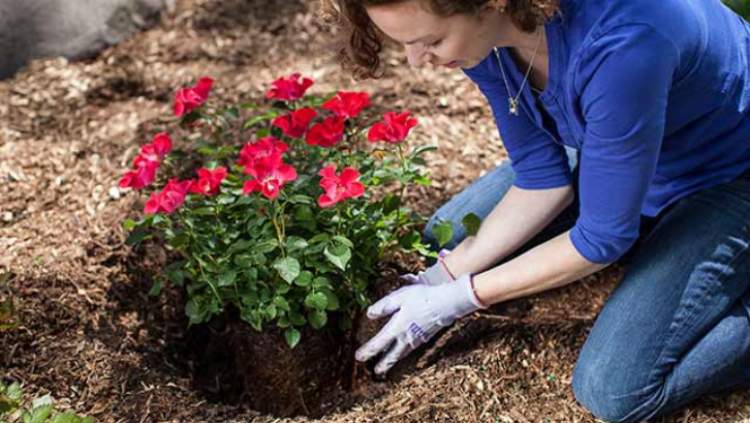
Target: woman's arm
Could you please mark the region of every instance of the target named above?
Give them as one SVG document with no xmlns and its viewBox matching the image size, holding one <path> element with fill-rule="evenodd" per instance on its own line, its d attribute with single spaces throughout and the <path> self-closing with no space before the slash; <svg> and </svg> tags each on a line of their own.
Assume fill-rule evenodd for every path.
<svg viewBox="0 0 750 423">
<path fill-rule="evenodd" d="M 544 243 L 539 245 L 516 258 L 483 273 L 474 276 L 474 286 L 477 297 L 484 304 L 493 304 L 563 286 L 596 272 L 608 266 L 608 264 L 599 264 L 590 262 L 579 253 L 570 240 L 569 231 L 566 232 Z"/>
<path fill-rule="evenodd" d="M 574 193 L 571 185 L 549 189 L 527 190 L 512 186 L 503 198 L 483 222 L 476 236 L 469 236 L 455 248 L 444 260 L 445 265 L 453 275 L 481 272 L 514 252 L 544 228 L 574 200 Z"/>
</svg>

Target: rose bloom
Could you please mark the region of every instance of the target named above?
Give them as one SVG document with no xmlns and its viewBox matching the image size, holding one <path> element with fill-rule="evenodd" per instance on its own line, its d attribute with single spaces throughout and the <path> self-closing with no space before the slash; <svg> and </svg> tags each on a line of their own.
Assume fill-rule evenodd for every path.
<svg viewBox="0 0 750 423">
<path fill-rule="evenodd" d="M 264 159 L 264 166 L 259 166 L 246 168 L 247 173 L 251 174 L 255 179 L 245 182 L 243 186 L 243 193 L 250 194 L 254 192 L 259 191 L 267 198 L 272 200 L 278 197 L 280 189 L 288 182 L 295 180 L 297 177 L 297 173 L 293 166 L 283 163 L 280 155 Z M 268 166 L 268 163 L 275 163 L 273 167 Z"/>
<path fill-rule="evenodd" d="M 360 175 L 358 170 L 351 167 L 346 167 L 337 175 L 335 165 L 329 165 L 322 169 L 319 173 L 321 177 L 320 186 L 324 189 L 324 193 L 318 199 L 318 205 L 322 208 L 328 208 L 346 199 L 359 197 L 363 195 L 365 191 L 364 185 L 359 180 Z"/>
<path fill-rule="evenodd" d="M 311 127 L 306 136 L 306 143 L 309 145 L 317 145 L 323 147 L 331 147 L 335 145 L 343 139 L 345 127 L 343 118 L 331 116 L 327 118 L 322 122 Z"/>
<path fill-rule="evenodd" d="M 212 170 L 204 168 L 198 170 L 198 180 L 192 180 L 190 185 L 189 192 L 198 194 L 202 194 L 210 196 L 216 195 L 219 191 L 221 183 L 227 175 L 227 169 L 224 167 L 218 167 Z"/>
<path fill-rule="evenodd" d="M 283 154 L 289 149 L 288 145 L 282 141 L 272 136 L 269 136 L 261 139 L 253 143 L 246 143 L 241 150 L 239 155 L 238 164 L 242 166 L 249 166 L 255 161 L 278 154 Z"/>
<path fill-rule="evenodd" d="M 303 108 L 282 116 L 277 117 L 272 121 L 272 125 L 280 128 L 285 135 L 291 138 L 299 138 L 303 136 L 307 130 L 310 122 L 317 116 L 317 112 L 311 108 Z"/>
<path fill-rule="evenodd" d="M 402 142 L 408 135 L 411 129 L 418 124 L 417 119 L 411 118 L 409 112 L 405 112 L 398 114 L 394 112 L 387 112 L 384 116 L 383 120 L 374 124 L 370 129 L 368 133 L 368 142 L 374 142 L 383 141 L 388 143 L 395 144 Z"/>
<path fill-rule="evenodd" d="M 208 77 L 204 77 L 199 80 L 195 86 L 178 90 L 175 95 L 173 111 L 175 116 L 179 117 L 192 111 L 205 103 L 211 90 L 214 80 Z"/>
<path fill-rule="evenodd" d="M 303 97 L 308 88 L 313 85 L 313 81 L 307 77 L 300 80 L 301 75 L 299 73 L 295 73 L 290 76 L 285 78 L 280 78 L 273 82 L 272 86 L 266 94 L 267 99 L 272 99 L 286 101 L 292 101 Z"/>
<path fill-rule="evenodd" d="M 191 185 L 191 181 L 180 181 L 176 178 L 172 178 L 160 193 L 152 193 L 145 205 L 144 214 L 166 213 L 170 214 L 183 204 L 186 196 Z"/>
<path fill-rule="evenodd" d="M 339 92 L 338 94 L 323 104 L 322 108 L 331 111 L 337 116 L 346 119 L 354 118 L 360 114 L 362 110 L 370 105 L 370 98 L 368 94 L 364 92 Z"/>
</svg>

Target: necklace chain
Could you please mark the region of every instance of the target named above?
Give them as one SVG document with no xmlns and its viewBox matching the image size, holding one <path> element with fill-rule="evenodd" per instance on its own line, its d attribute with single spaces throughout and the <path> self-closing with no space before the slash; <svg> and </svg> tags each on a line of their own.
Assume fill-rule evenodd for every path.
<svg viewBox="0 0 750 423">
<path fill-rule="evenodd" d="M 510 88 L 499 53 L 498 48 L 494 47 L 494 52 L 497 59 L 508 94 L 509 113 L 518 116 L 519 99 L 526 84 L 532 68 L 540 46 L 543 32 L 543 27 L 537 39 L 537 43 L 528 68 L 521 85 L 515 96 L 511 95 Z"/>
</svg>

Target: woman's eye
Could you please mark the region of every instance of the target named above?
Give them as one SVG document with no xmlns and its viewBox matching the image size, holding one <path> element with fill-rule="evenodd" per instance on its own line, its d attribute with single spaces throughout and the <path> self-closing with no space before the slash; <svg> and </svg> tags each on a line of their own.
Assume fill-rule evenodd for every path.
<svg viewBox="0 0 750 423">
<path fill-rule="evenodd" d="M 436 47 L 443 42 L 443 40 L 442 38 L 430 44 L 429 43 L 429 47 Z"/>
</svg>

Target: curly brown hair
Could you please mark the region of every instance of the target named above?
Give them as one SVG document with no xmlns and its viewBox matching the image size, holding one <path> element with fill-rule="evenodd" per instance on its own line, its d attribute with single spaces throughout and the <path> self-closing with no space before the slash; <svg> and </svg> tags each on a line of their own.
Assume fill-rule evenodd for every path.
<svg viewBox="0 0 750 423">
<path fill-rule="evenodd" d="M 409 0 L 321 0 L 323 17 L 344 30 L 337 48 L 337 56 L 343 67 L 357 78 L 378 78 L 381 74 L 381 61 L 379 56 L 383 48 L 384 36 L 373 23 L 366 11 L 366 7 L 400 3 Z M 506 11 L 515 25 L 522 31 L 532 32 L 557 11 L 559 0 L 507 0 Z M 485 6 L 493 0 L 420 0 L 429 11 L 440 16 L 448 16 L 459 14 L 476 15 Z"/>
</svg>

